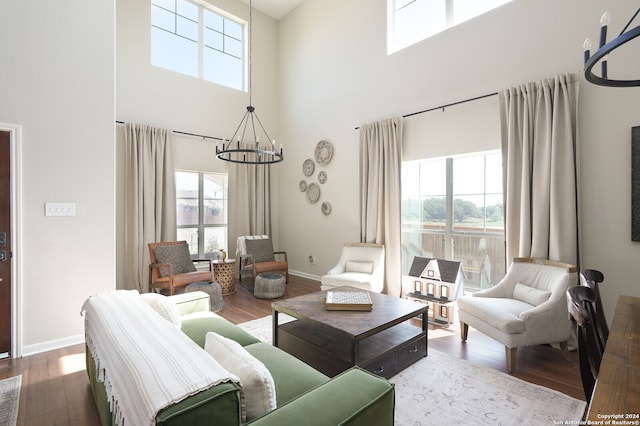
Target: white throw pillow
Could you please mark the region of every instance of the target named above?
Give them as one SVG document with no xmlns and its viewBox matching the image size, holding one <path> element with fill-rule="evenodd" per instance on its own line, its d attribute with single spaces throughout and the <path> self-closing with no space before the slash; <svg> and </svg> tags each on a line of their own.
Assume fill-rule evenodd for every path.
<svg viewBox="0 0 640 426">
<path fill-rule="evenodd" d="M 239 377 L 244 394 L 246 410 L 247 421 L 258 417 L 276 408 L 276 398 L 275 385 L 271 374 L 264 364 L 253 356 L 237 342 L 213 332 L 208 332 L 205 341 L 205 350 L 214 357 L 217 362 L 225 369 Z"/>
<path fill-rule="evenodd" d="M 143 300 L 164 318 L 179 328 L 181 327 L 181 317 L 177 306 L 174 301 L 163 295 L 156 293 L 143 293 L 141 296 Z"/>
<path fill-rule="evenodd" d="M 371 274 L 373 271 L 373 262 L 355 261 L 346 261 L 345 266 L 345 272 L 351 272 L 364 273 Z"/>
<path fill-rule="evenodd" d="M 520 283 L 516 283 L 513 294 L 513 298 L 524 302 L 534 306 L 537 306 L 545 302 L 550 298 L 551 292 L 542 290 L 529 286 Z"/>
</svg>

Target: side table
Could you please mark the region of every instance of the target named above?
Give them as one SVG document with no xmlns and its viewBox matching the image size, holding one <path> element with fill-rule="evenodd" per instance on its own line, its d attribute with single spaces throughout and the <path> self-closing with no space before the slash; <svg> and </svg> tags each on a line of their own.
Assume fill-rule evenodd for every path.
<svg viewBox="0 0 640 426">
<path fill-rule="evenodd" d="M 235 282 L 235 259 L 227 259 L 223 261 L 221 260 L 213 260 L 214 278 L 221 286 L 223 295 L 228 295 L 236 293 Z"/>
</svg>

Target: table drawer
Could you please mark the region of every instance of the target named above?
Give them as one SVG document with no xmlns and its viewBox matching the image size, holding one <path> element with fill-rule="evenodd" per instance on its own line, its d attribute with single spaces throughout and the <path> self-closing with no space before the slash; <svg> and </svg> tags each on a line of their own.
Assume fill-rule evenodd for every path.
<svg viewBox="0 0 640 426">
<path fill-rule="evenodd" d="M 426 343 L 426 335 L 422 335 L 404 344 L 398 348 L 398 364 L 400 369 L 402 369 L 408 365 L 413 363 L 426 356 L 427 352 Z"/>
<path fill-rule="evenodd" d="M 398 361 L 397 352 L 393 352 L 384 358 L 380 358 L 369 363 L 365 366 L 363 368 L 377 375 L 387 378 L 389 378 L 397 373 L 398 369 Z"/>
</svg>

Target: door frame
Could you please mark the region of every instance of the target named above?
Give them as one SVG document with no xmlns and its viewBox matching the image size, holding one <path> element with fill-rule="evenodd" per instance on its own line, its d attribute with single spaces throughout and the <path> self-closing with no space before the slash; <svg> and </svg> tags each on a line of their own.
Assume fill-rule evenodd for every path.
<svg viewBox="0 0 640 426">
<path fill-rule="evenodd" d="M 12 299 L 11 304 L 12 315 L 11 338 L 11 358 L 22 358 L 22 313 L 21 306 L 22 296 L 21 292 L 22 286 L 22 262 L 21 249 L 22 227 L 21 219 L 22 203 L 22 175 L 21 171 L 22 151 L 22 129 L 21 125 L 0 122 L 0 131 L 8 132 L 10 136 L 11 200 L 11 245 L 10 249 L 12 254 L 10 258 L 12 271 L 11 286 Z"/>
</svg>

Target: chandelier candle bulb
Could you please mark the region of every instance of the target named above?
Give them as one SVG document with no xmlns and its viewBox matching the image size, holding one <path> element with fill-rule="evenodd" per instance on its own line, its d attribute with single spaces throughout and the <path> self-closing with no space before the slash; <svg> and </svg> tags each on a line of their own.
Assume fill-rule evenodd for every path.
<svg viewBox="0 0 640 426">
<path fill-rule="evenodd" d="M 590 56 L 591 42 L 589 38 L 586 38 L 583 44 L 584 52 L 584 62 L 586 63 L 588 60 Z"/>
<path fill-rule="evenodd" d="M 599 48 L 603 47 L 606 43 L 606 39 L 607 29 L 610 22 L 610 16 L 608 12 L 604 12 L 602 16 L 600 21 L 601 25 L 600 32 L 600 41 Z"/>
<path fill-rule="evenodd" d="M 606 43 L 606 39 L 607 29 L 610 22 L 610 17 L 608 12 L 604 12 L 602 16 L 600 21 L 601 25 L 600 32 L 600 42 L 599 47 L 602 48 Z M 607 77 L 607 63 L 608 55 L 606 55 L 601 62 L 601 77 L 606 80 Z"/>
</svg>

